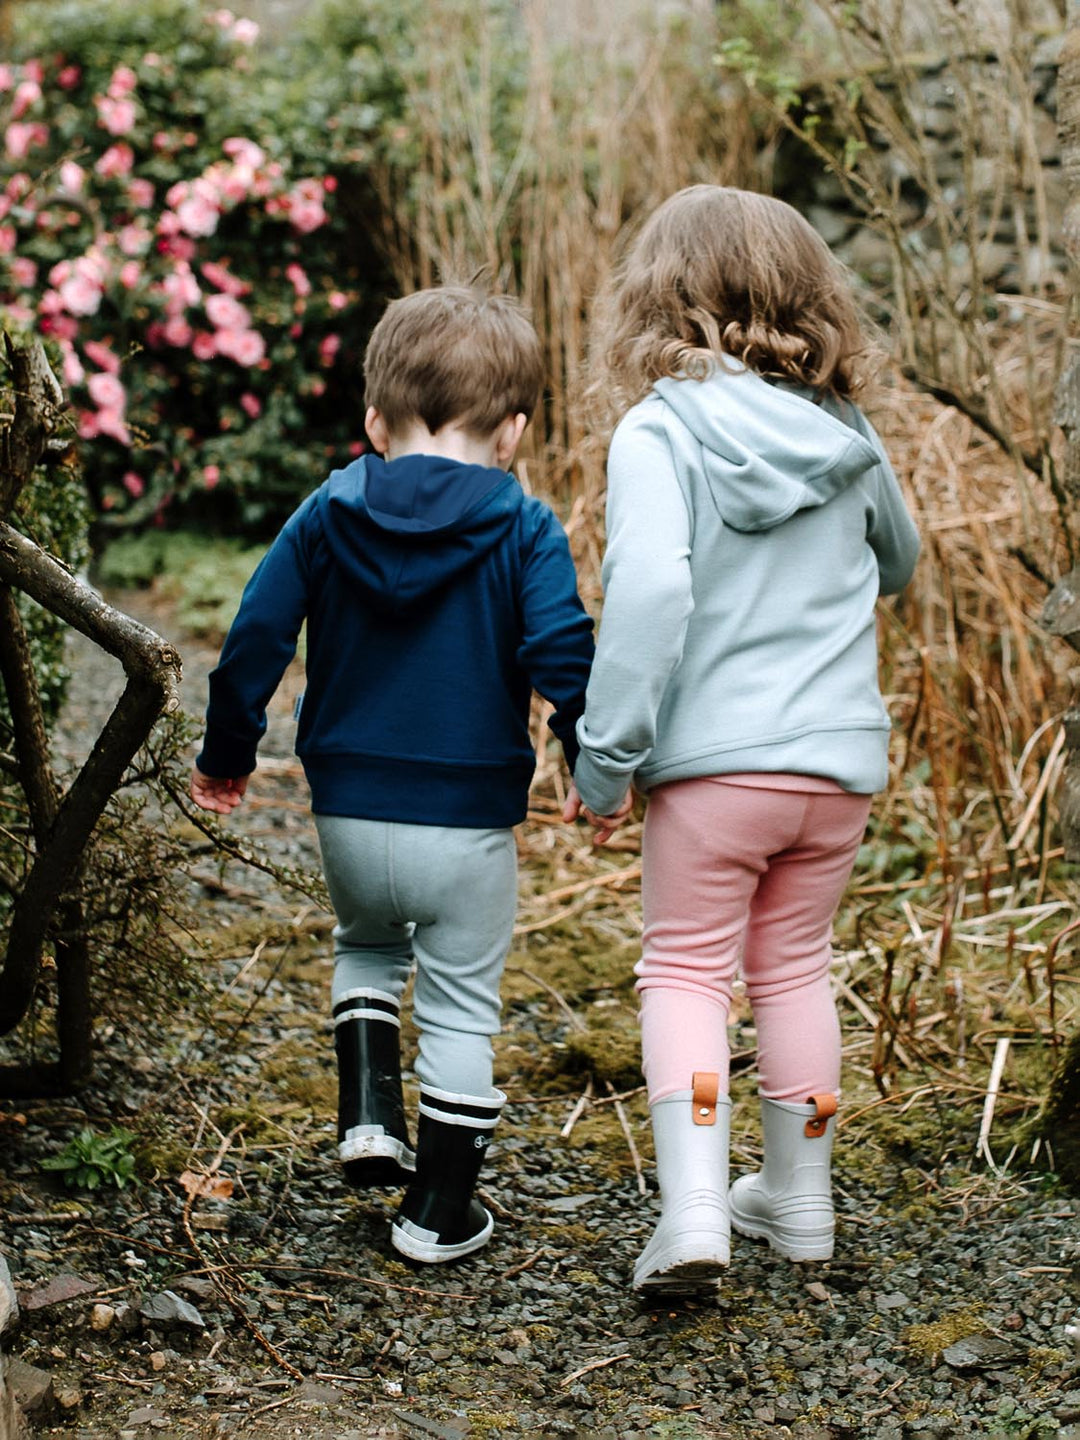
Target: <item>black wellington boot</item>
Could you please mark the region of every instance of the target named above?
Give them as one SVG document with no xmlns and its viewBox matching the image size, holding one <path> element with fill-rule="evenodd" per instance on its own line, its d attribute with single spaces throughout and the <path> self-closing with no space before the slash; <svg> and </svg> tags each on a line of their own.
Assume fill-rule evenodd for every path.
<svg viewBox="0 0 1080 1440">
<path fill-rule="evenodd" d="M 493 1217 L 472 1194 L 497 1120 L 506 1097 L 500 1092 L 484 1098 L 421 1088 L 415 1178 L 408 1187 L 392 1226 L 391 1237 L 394 1247 L 405 1256 L 424 1263 L 442 1263 L 471 1253 L 485 1245 L 493 1230 Z"/>
<path fill-rule="evenodd" d="M 378 990 L 358 989 L 345 993 L 334 1006 L 335 1042 L 339 1081 L 338 1146 L 347 1182 L 358 1187 L 407 1184 L 415 1171 L 415 1156 L 409 1141 L 404 1111 L 400 1063 L 400 1026 L 398 1005 L 392 997 Z"/>
</svg>

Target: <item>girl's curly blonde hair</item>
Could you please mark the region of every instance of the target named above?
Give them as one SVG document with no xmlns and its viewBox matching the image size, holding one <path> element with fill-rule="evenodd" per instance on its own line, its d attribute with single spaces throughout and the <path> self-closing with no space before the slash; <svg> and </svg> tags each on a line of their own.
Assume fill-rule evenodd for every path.
<svg viewBox="0 0 1080 1440">
<path fill-rule="evenodd" d="M 676 192 L 650 216 L 597 298 L 592 327 L 593 387 L 606 389 L 606 401 L 620 409 L 641 399 L 659 377 L 679 375 L 701 379 L 730 356 L 763 376 L 786 379 L 849 398 L 861 386 L 855 363 L 868 347 L 846 274 L 819 235 L 793 207 L 775 198 L 739 189 L 700 184 Z"/>
</svg>

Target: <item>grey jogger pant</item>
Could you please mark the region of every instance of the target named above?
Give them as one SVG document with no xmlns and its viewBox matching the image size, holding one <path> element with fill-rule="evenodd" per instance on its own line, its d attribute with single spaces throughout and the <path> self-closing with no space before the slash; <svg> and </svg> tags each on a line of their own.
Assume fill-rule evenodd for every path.
<svg viewBox="0 0 1080 1440">
<path fill-rule="evenodd" d="M 493 1092 L 491 1037 L 499 1030 L 501 975 L 512 937 L 517 900 L 516 845 L 512 831 L 431 826 L 319 815 L 315 816 L 325 877 L 336 916 L 333 1001 L 353 989 L 371 987 L 399 1001 L 415 961 L 413 1016 L 419 1035 L 418 1077 L 424 1086 L 476 1097 Z"/>
</svg>

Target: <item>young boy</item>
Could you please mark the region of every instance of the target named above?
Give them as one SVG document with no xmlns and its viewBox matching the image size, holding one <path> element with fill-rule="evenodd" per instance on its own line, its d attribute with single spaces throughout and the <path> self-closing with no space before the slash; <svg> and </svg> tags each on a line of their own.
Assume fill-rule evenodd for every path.
<svg viewBox="0 0 1080 1440">
<path fill-rule="evenodd" d="M 408 1183 L 391 1231 L 394 1247 L 413 1260 L 432 1263 L 467 1255 L 488 1241 L 494 1220 L 472 1194 L 505 1095 L 493 1087 L 492 1035 L 499 1029 L 499 988 L 516 909 L 516 847 L 511 827 L 524 818 L 535 759 L 528 732 L 532 689 L 556 706 L 550 722 L 572 768 L 594 643 L 564 532 L 549 507 L 525 495 L 508 469 L 539 394 L 543 372 L 540 340 L 519 306 L 508 297 L 447 285 L 392 302 L 371 336 L 365 359 L 367 434 L 374 452 L 337 471 L 293 513 L 250 581 L 210 682 L 206 738 L 192 775 L 191 796 L 203 808 L 226 815 L 241 802 L 265 726 L 265 708 L 292 656 L 303 620 L 307 621 L 307 688 L 300 711 L 296 748 L 309 783 L 325 875 L 337 919 L 332 1000 L 339 1076 L 339 1154 L 354 1185 Z M 415 1155 L 404 1116 L 399 1053 L 399 1003 L 414 962 L 420 1101 Z"/>
</svg>

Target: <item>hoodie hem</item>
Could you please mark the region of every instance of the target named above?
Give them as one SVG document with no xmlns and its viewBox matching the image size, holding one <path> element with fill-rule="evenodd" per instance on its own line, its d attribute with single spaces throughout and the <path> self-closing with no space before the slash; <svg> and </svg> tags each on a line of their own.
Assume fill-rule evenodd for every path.
<svg viewBox="0 0 1080 1440">
<path fill-rule="evenodd" d="M 427 762 L 387 756 L 326 755 L 301 757 L 311 792 L 313 814 L 464 828 L 507 829 L 525 820 L 534 765 L 532 761 L 512 765 L 469 762 Z"/>
<path fill-rule="evenodd" d="M 888 781 L 888 723 L 869 722 L 840 728 L 809 728 L 773 739 L 719 744 L 702 751 L 646 761 L 635 774 L 635 783 L 643 792 L 673 780 L 739 773 L 771 773 L 806 774 L 834 780 L 847 792 L 872 795 L 884 789 Z"/>
</svg>

